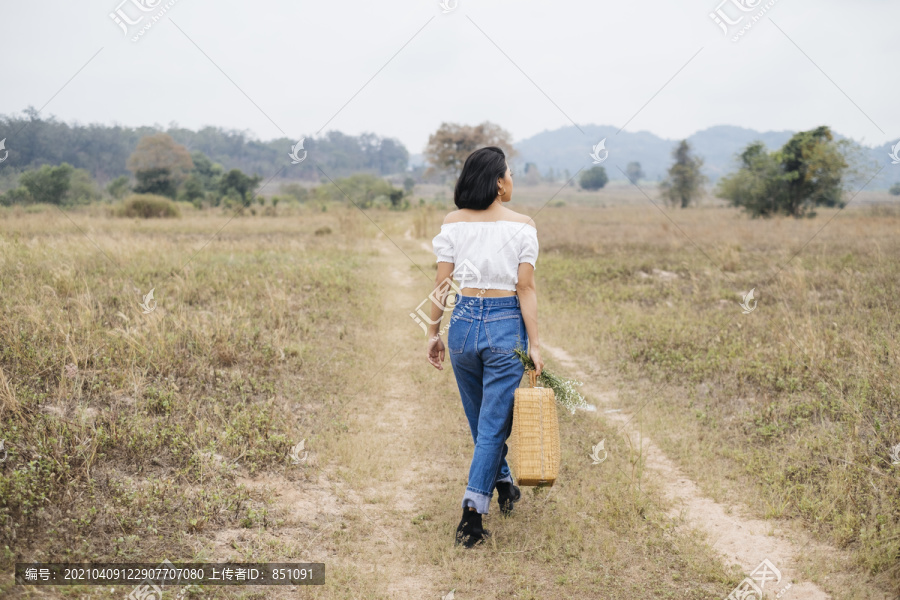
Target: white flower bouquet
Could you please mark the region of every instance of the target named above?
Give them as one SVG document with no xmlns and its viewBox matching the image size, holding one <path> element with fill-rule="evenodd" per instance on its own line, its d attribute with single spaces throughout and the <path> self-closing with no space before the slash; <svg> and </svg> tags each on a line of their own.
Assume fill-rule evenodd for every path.
<svg viewBox="0 0 900 600">
<path fill-rule="evenodd" d="M 574 388 L 584 384 L 576 380 L 564 379 L 544 368 L 537 380 L 543 387 L 548 387 L 553 389 L 555 397 L 557 403 L 565 408 L 573 415 L 578 408 L 586 409 L 590 409 L 583 396 Z M 514 350 L 523 364 L 526 370 L 534 370 L 535 366 L 533 361 L 522 349 L 517 347 Z"/>
</svg>

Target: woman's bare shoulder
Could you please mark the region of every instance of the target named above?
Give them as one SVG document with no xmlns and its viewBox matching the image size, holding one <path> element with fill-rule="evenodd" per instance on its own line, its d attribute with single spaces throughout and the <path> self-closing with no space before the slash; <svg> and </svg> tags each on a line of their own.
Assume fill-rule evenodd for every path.
<svg viewBox="0 0 900 600">
<path fill-rule="evenodd" d="M 529 216 L 518 213 L 509 209 L 504 209 L 504 211 L 498 215 L 501 217 L 495 220 L 512 221 L 527 224 L 536 229 L 536 224 Z M 447 214 L 442 224 L 447 224 L 461 222 L 473 222 L 468 213 L 462 210 L 456 210 Z M 477 218 L 476 223 L 482 220 Z"/>
<path fill-rule="evenodd" d="M 443 224 L 447 224 L 460 221 L 460 210 L 452 211 L 446 215 Z"/>
<path fill-rule="evenodd" d="M 536 225 L 532 218 L 527 215 L 521 214 L 508 209 L 509 220 L 513 220 L 517 222 L 527 224 L 536 229 Z"/>
</svg>

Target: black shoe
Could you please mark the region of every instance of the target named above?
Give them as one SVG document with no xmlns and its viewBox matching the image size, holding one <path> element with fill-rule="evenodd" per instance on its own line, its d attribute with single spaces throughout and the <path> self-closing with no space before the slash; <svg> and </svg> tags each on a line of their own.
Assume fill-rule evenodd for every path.
<svg viewBox="0 0 900 600">
<path fill-rule="evenodd" d="M 456 546 L 461 544 L 467 548 L 471 548 L 475 545 L 483 541 L 491 536 L 490 531 L 483 529 L 482 522 L 482 515 L 465 507 L 463 510 L 463 515 L 456 532 Z"/>
<path fill-rule="evenodd" d="M 500 507 L 501 513 L 508 516 L 512 512 L 514 503 L 518 501 L 521 497 L 520 489 L 512 483 L 503 481 L 496 483 L 496 488 L 498 492 L 498 500 Z"/>
</svg>

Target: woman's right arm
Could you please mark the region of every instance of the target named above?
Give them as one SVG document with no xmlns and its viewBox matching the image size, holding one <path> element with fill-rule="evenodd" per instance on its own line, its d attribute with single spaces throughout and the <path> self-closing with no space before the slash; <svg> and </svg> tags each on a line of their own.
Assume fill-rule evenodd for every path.
<svg viewBox="0 0 900 600">
<path fill-rule="evenodd" d="M 534 361 L 536 376 L 540 376 L 543 366 L 543 361 L 540 354 L 540 343 L 538 331 L 536 289 L 534 275 L 534 266 L 523 262 L 518 265 L 518 278 L 516 289 L 529 342 L 529 357 Z"/>
</svg>

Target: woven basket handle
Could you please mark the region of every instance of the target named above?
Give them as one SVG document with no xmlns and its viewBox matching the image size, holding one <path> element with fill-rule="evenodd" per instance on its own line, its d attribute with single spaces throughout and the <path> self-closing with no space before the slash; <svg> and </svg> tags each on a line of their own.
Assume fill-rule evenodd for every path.
<svg viewBox="0 0 900 600">
<path fill-rule="evenodd" d="M 544 387 L 536 385 L 537 379 L 536 370 L 532 369 L 530 369 L 526 372 L 528 372 L 530 383 L 530 387 L 534 388 L 537 387 Z"/>
</svg>

